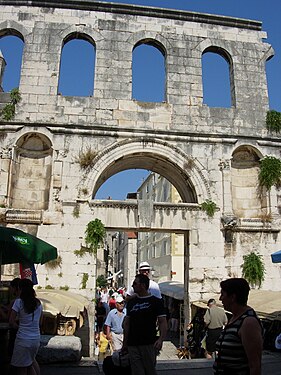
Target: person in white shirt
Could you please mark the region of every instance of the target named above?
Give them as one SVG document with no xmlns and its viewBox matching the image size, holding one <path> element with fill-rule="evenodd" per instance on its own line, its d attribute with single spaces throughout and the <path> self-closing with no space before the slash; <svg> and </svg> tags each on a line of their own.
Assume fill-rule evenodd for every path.
<svg viewBox="0 0 281 375">
<path fill-rule="evenodd" d="M 160 299 L 162 298 L 159 286 L 156 282 L 150 279 L 149 286 L 148 292 L 156 297 Z M 149 277 L 150 278 L 150 274 L 151 268 L 148 262 L 141 262 L 138 270 L 140 274 L 143 274 Z M 128 287 L 128 290 L 126 296 L 126 301 L 130 300 L 132 297 L 136 296 L 132 284 Z"/>
<path fill-rule="evenodd" d="M 28 279 L 22 279 L 19 286 L 20 290 L 20 296 L 15 301 L 12 307 L 12 310 L 9 319 L 9 323 L 12 328 L 18 327 L 13 353 L 11 360 L 11 364 L 16 370 L 16 375 L 23 375 L 31 373 L 38 375 L 40 374 L 40 368 L 35 358 L 39 349 L 40 343 L 40 323 L 42 312 L 42 305 L 39 299 L 36 298 L 32 281 Z"/>
</svg>

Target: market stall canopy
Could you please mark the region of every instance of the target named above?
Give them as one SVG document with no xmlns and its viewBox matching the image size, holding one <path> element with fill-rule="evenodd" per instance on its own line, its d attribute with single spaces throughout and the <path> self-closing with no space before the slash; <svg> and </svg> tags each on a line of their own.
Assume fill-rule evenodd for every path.
<svg viewBox="0 0 281 375">
<path fill-rule="evenodd" d="M 57 250 L 55 247 L 39 238 L 15 228 L 6 227 L 0 226 L 0 264 L 4 265 L 7 264 L 17 263 L 32 264 L 43 264 L 49 261 L 57 258 Z"/>
<path fill-rule="evenodd" d="M 256 289 L 251 289 L 248 300 L 248 305 L 252 307 L 257 313 L 259 317 L 263 319 L 276 320 L 281 320 L 281 291 L 267 291 Z M 207 309 L 207 300 L 201 300 L 191 302 L 194 306 Z M 218 306 L 223 307 L 219 299 L 219 293 L 209 297 L 214 298 L 217 302 Z"/>
<path fill-rule="evenodd" d="M 276 252 L 272 254 L 271 253 L 271 258 L 273 263 L 281 263 L 281 250 L 280 250 Z"/>
<path fill-rule="evenodd" d="M 159 282 L 159 286 L 161 294 L 180 300 L 183 300 L 184 298 L 184 284 L 178 281 L 166 281 L 164 282 Z"/>
<path fill-rule="evenodd" d="M 272 320 L 281 320 L 281 291 L 268 291 L 258 290 L 252 289 L 250 292 L 248 303 L 250 306 L 254 308 L 260 318 L 266 318 Z"/>
<path fill-rule="evenodd" d="M 66 291 L 62 290 L 42 289 L 36 291 L 37 298 L 39 298 L 43 306 L 43 312 L 48 313 L 54 316 L 60 314 L 65 317 L 70 318 L 79 318 L 81 312 L 83 312 L 85 308 L 87 308 L 90 302 L 83 296 Z"/>
</svg>

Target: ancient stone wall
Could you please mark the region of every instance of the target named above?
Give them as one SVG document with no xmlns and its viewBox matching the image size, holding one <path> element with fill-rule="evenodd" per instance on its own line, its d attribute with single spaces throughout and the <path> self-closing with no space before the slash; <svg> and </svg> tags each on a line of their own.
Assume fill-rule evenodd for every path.
<svg viewBox="0 0 281 375">
<path fill-rule="evenodd" d="M 0 1 L 0 36 L 11 34 L 19 36 L 24 42 L 24 48 L 19 89 L 22 97 L 13 119 L 0 121 L 0 194 L 1 216 L 6 224 L 37 229 L 37 235 L 57 246 L 63 261 L 59 269 L 49 270 L 44 266 L 38 266 L 41 285 L 69 286 L 72 291 L 81 288 L 81 279 L 84 272 L 90 274 L 87 289 L 80 292 L 92 296 L 95 273 L 93 259 L 89 257 L 77 258 L 74 253 L 84 242 L 85 225 L 98 214 L 108 228 L 114 230 L 120 228 L 120 211 L 125 218 L 129 230 L 150 230 L 155 223 L 139 216 L 140 211 L 132 204 L 114 206 L 114 202 L 91 203 L 92 196 L 107 178 L 120 171 L 132 168 L 145 168 L 161 174 L 174 184 L 186 206 L 179 208 L 156 207 L 159 219 L 157 230 L 161 230 L 161 214 L 164 222 L 173 222 L 176 230 L 189 232 L 189 240 L 185 250 L 189 253 L 189 287 L 191 298 L 196 299 L 218 290 L 219 280 L 229 276 L 240 276 L 243 256 L 253 250 L 263 255 L 267 270 L 266 279 L 263 285 L 265 289 L 279 289 L 280 277 L 277 267 L 271 264 L 270 254 L 278 249 L 280 224 L 278 193 L 275 188 L 259 197 L 254 186 L 260 158 L 267 154 L 278 156 L 280 144 L 277 138 L 266 130 L 265 119 L 268 108 L 268 98 L 265 67 L 266 61 L 274 54 L 271 46 L 265 42 L 266 36 L 260 22 L 186 12 L 89 1 Z M 58 94 L 61 52 L 64 44 L 75 38 L 82 38 L 91 42 L 96 50 L 94 93 L 88 97 L 69 97 Z M 132 100 L 132 54 L 134 47 L 146 42 L 159 48 L 165 57 L 166 71 L 166 101 L 159 103 L 148 103 Z M 231 108 L 212 108 L 203 104 L 202 55 L 210 51 L 223 56 L 229 65 L 232 104 Z M 213 219 L 200 210 L 200 204 L 207 199 L 214 201 L 218 208 Z M 94 150 L 93 164 L 84 170 L 78 158 L 88 149 Z M 249 155 L 247 165 L 251 177 L 248 181 L 243 165 L 244 154 Z M 261 215 L 270 213 L 271 222 L 262 220 Z M 7 93 L 0 93 L 0 102 L 7 100 Z"/>
</svg>

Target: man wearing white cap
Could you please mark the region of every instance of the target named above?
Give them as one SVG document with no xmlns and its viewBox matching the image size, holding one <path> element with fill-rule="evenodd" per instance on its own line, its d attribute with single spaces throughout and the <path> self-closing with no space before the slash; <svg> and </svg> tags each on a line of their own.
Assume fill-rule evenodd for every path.
<svg viewBox="0 0 281 375">
<path fill-rule="evenodd" d="M 122 295 L 118 295 L 116 298 L 116 308 L 112 309 L 108 314 L 105 322 L 107 339 L 112 342 L 111 343 L 112 345 L 113 351 L 117 351 L 121 349 L 123 344 L 123 328 L 122 326 L 124 318 L 126 314 L 126 309 L 124 308 L 124 304 L 125 302 Z"/>
<path fill-rule="evenodd" d="M 161 299 L 162 298 L 159 286 L 156 282 L 150 279 L 148 292 L 156 297 Z M 145 262 L 141 262 L 138 269 L 140 274 L 143 274 L 149 277 L 151 268 L 149 264 L 150 263 L 143 261 Z M 132 286 L 132 284 L 131 284 L 127 292 L 126 298 L 127 302 L 128 300 L 136 295 Z"/>
</svg>

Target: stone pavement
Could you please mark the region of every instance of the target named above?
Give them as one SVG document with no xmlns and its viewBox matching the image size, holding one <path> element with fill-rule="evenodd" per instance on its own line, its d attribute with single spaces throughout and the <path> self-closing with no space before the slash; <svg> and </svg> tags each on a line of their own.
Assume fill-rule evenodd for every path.
<svg viewBox="0 0 281 375">
<path fill-rule="evenodd" d="M 212 360 L 202 359 L 191 359 L 193 360 L 184 359 L 180 360 L 177 356 L 176 346 L 169 341 L 165 341 L 162 351 L 157 361 L 157 373 L 160 375 L 170 375 L 173 371 L 177 375 L 213 375 L 212 366 Z M 101 363 L 98 363 L 92 359 L 88 358 L 83 358 L 79 363 L 75 363 L 44 365 L 41 366 L 41 375 L 103 375 Z M 276 352 L 264 351 L 263 356 L 263 374 L 280 375 L 281 352 Z"/>
</svg>

